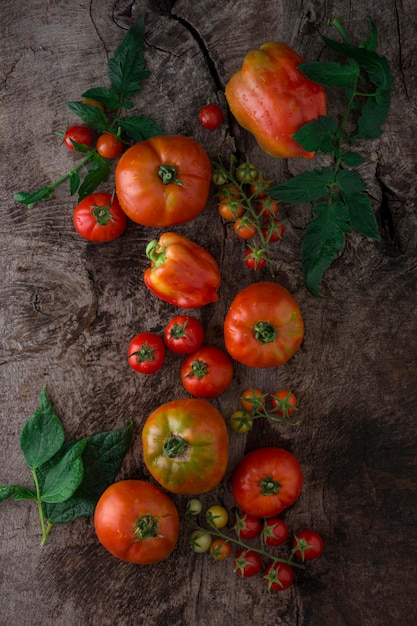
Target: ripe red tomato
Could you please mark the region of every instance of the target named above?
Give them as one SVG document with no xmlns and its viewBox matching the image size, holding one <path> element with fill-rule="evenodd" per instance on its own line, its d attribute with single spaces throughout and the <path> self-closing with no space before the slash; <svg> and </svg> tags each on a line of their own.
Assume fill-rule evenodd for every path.
<svg viewBox="0 0 417 626">
<path fill-rule="evenodd" d="M 75 152 L 76 148 L 73 143 L 74 142 L 85 145 L 89 147 L 93 144 L 93 136 L 91 130 L 87 126 L 79 125 L 73 125 L 68 127 L 64 135 L 64 142 L 68 149 Z"/>
<path fill-rule="evenodd" d="M 152 374 L 158 371 L 164 363 L 166 351 L 164 342 L 157 334 L 150 332 L 144 332 L 136 335 L 131 341 L 128 348 L 128 360 L 129 364 L 134 370 L 143 374 Z"/>
<path fill-rule="evenodd" d="M 104 158 L 109 159 L 114 159 L 119 156 L 122 151 L 123 147 L 122 141 L 112 134 L 107 132 L 102 134 L 97 138 L 96 148 L 97 152 Z"/>
<path fill-rule="evenodd" d="M 269 591 L 282 591 L 288 588 L 292 585 L 294 578 L 294 572 L 290 565 L 286 563 L 277 562 L 273 562 L 266 569 L 264 577 L 267 583 Z"/>
<path fill-rule="evenodd" d="M 237 505 L 245 512 L 256 517 L 273 517 L 278 515 L 286 508 L 295 502 L 301 493 L 302 485 L 302 470 L 296 458 L 289 452 L 284 449 L 273 447 L 255 449 L 243 457 L 234 470 L 232 477 L 232 492 Z"/>
<path fill-rule="evenodd" d="M 232 380 L 233 374 L 233 365 L 231 359 L 221 350 L 214 346 L 203 346 L 185 359 L 181 369 L 181 378 L 184 388 L 192 395 L 204 398 L 213 398 L 218 396 L 224 392 L 229 386 Z"/>
<path fill-rule="evenodd" d="M 256 388 L 247 388 L 242 394 L 240 398 L 242 406 L 246 411 L 251 412 L 258 409 L 263 407 L 266 403 L 266 399 L 267 395 L 262 393 L 262 391 Z"/>
<path fill-rule="evenodd" d="M 271 546 L 276 546 L 280 545 L 286 541 L 288 537 L 289 532 L 287 524 L 279 518 L 268 518 L 264 523 L 262 529 L 262 540 L 264 544 Z"/>
<path fill-rule="evenodd" d="M 232 548 L 230 542 L 221 538 L 213 540 L 210 546 L 209 551 L 209 556 L 217 560 L 225 560 L 230 556 Z"/>
<path fill-rule="evenodd" d="M 251 238 L 255 236 L 257 232 L 257 228 L 255 224 L 249 220 L 242 218 L 243 219 L 238 219 L 234 222 L 233 226 L 235 234 L 240 238 L 246 240 Z"/>
<path fill-rule="evenodd" d="M 156 137 L 137 143 L 124 152 L 117 163 L 115 173 L 116 191 L 122 208 L 133 221 L 146 226 L 163 227 L 187 222 L 199 215 L 206 206 L 211 182 L 211 170 L 210 159 L 201 145 L 189 137 L 178 135 L 165 135 Z"/>
<path fill-rule="evenodd" d="M 146 467 L 157 482 L 172 493 L 195 495 L 208 492 L 220 483 L 225 473 L 228 461 L 228 432 L 224 419 L 217 409 L 205 400 L 192 398 L 171 401 L 160 406 L 147 418 L 142 431 L 143 456 Z"/>
<path fill-rule="evenodd" d="M 236 512 L 236 520 L 233 529 L 239 538 L 243 540 L 248 540 L 252 539 L 256 537 L 260 534 L 261 530 L 261 520 L 258 518 L 243 512 Z"/>
<path fill-rule="evenodd" d="M 178 354 L 190 354 L 196 351 L 203 344 L 204 338 L 204 329 L 200 321 L 194 317 L 187 315 L 178 315 L 169 321 L 164 330 L 164 339 L 167 346 L 170 350 Z"/>
<path fill-rule="evenodd" d="M 304 324 L 299 307 L 292 295 L 283 287 L 275 283 L 266 281 L 251 284 L 240 291 L 232 302 L 224 320 L 224 336 L 226 348 L 231 357 L 247 366 L 257 368 L 275 367 L 286 363 L 300 347 L 304 333 Z"/>
<path fill-rule="evenodd" d="M 109 193 L 101 193 L 96 192 L 85 197 L 75 208 L 73 215 L 73 223 L 76 230 L 82 237 L 90 241 L 97 242 L 107 242 L 115 239 L 122 235 L 126 228 L 127 224 L 127 219 L 126 215 L 121 208 L 116 196 Z"/>
<path fill-rule="evenodd" d="M 244 262 L 248 268 L 255 271 L 260 269 L 266 265 L 267 259 L 267 253 L 263 250 L 257 250 L 248 248 L 244 254 Z"/>
<path fill-rule="evenodd" d="M 252 577 L 259 573 L 262 566 L 262 562 L 261 557 L 259 553 L 253 550 L 241 549 L 236 552 L 234 559 L 234 572 L 243 577 L 247 578 Z"/>
<path fill-rule="evenodd" d="M 277 219 L 275 220 L 271 219 L 267 225 L 261 229 L 264 239 L 268 242 L 273 243 L 281 240 L 284 234 L 285 230 L 284 224 Z"/>
<path fill-rule="evenodd" d="M 296 534 L 293 544 L 293 551 L 296 556 L 303 561 L 308 561 L 316 559 L 322 554 L 324 547 L 324 542 L 320 534 L 312 530 L 305 530 Z"/>
<path fill-rule="evenodd" d="M 273 216 L 279 211 L 279 206 L 278 202 L 269 196 L 264 196 L 266 197 L 260 198 L 257 202 L 257 210 L 261 216 Z"/>
<path fill-rule="evenodd" d="M 231 221 L 240 217 L 244 213 L 244 208 L 242 204 L 237 200 L 226 200 L 228 201 L 223 201 L 218 204 L 218 212 L 221 217 L 227 221 Z"/>
<path fill-rule="evenodd" d="M 113 555 L 122 560 L 138 564 L 149 564 L 158 562 L 169 556 L 176 546 L 179 534 L 179 516 L 175 505 L 169 497 L 159 487 L 141 480 L 124 480 L 113 484 L 104 491 L 97 504 L 94 515 L 95 530 L 100 543 Z"/>
<path fill-rule="evenodd" d="M 277 414 L 284 417 L 288 417 L 291 415 L 293 415 L 297 408 L 297 401 L 296 397 L 292 391 L 288 390 L 277 390 L 271 397 L 271 403 L 272 411 Z"/>
<path fill-rule="evenodd" d="M 208 103 L 199 110 L 199 121 L 201 125 L 205 128 L 209 130 L 213 130 L 217 128 L 222 124 L 223 120 L 223 113 L 220 107 L 214 104 Z"/>
</svg>

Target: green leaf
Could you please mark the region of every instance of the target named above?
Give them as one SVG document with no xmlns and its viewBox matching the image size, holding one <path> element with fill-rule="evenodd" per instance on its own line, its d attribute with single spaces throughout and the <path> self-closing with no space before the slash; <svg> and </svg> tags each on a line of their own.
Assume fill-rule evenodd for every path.
<svg viewBox="0 0 417 626">
<path fill-rule="evenodd" d="M 109 75 L 112 89 L 124 99 L 128 99 L 135 93 L 141 90 L 143 81 L 150 73 L 145 70 L 146 66 L 143 52 L 144 40 L 144 16 L 141 16 L 137 22 L 131 27 L 118 48 L 113 58 L 108 61 Z"/>
<path fill-rule="evenodd" d="M 343 198 L 345 203 L 349 210 L 350 223 L 352 228 L 364 236 L 379 241 L 380 237 L 378 226 L 372 206 L 371 202 L 368 196 L 363 193 L 343 193 Z"/>
<path fill-rule="evenodd" d="M 355 167 L 363 163 L 365 159 L 359 153 L 352 151 L 345 151 L 347 152 L 343 152 L 341 156 L 342 160 L 346 165 L 351 167 Z"/>
<path fill-rule="evenodd" d="M 372 97 L 368 97 L 362 109 L 357 126 L 358 126 L 356 136 L 364 138 L 378 138 L 383 133 L 381 126 L 385 123 L 390 106 L 390 90 L 380 90 Z"/>
<path fill-rule="evenodd" d="M 371 51 L 375 50 L 378 44 L 378 36 L 377 29 L 375 24 L 370 18 L 366 18 L 370 26 L 371 30 L 371 32 L 369 38 L 359 45 L 359 46 Z"/>
<path fill-rule="evenodd" d="M 99 108 L 89 104 L 85 104 L 80 101 L 72 101 L 66 103 L 70 110 L 83 120 L 87 124 L 92 127 L 98 132 L 104 132 L 108 127 L 108 121 L 104 112 Z"/>
<path fill-rule="evenodd" d="M 79 187 L 81 180 L 80 182 L 80 177 L 78 171 L 73 171 L 70 176 L 69 183 L 70 181 L 70 195 L 74 195 L 77 191 Z"/>
<path fill-rule="evenodd" d="M 366 189 L 366 187 L 360 176 L 358 172 L 347 169 L 343 169 L 338 172 L 335 182 L 340 189 L 341 190 L 346 193 L 360 193 Z"/>
<path fill-rule="evenodd" d="M 302 63 L 297 67 L 306 77 L 313 81 L 326 87 L 347 88 L 354 88 L 359 75 L 359 71 L 358 67 L 339 63 L 322 61 L 323 62 L 310 62 Z"/>
<path fill-rule="evenodd" d="M 56 414 L 46 395 L 45 387 L 43 388 L 40 397 L 40 406 L 25 424 L 20 435 L 20 444 L 23 454 L 28 465 L 32 469 L 36 469 L 51 458 L 61 447 L 64 442 L 65 436 L 63 427 L 59 418 Z"/>
<path fill-rule="evenodd" d="M 337 256 L 343 249 L 345 242 L 345 233 L 351 232 L 348 224 L 349 212 L 344 202 L 338 201 L 330 205 L 326 203 L 318 204 L 314 209 L 315 216 L 306 227 L 302 244 L 303 261 L 302 266 L 306 286 L 313 295 L 320 296 L 319 285 L 325 272 Z"/>
<path fill-rule="evenodd" d="M 19 202 L 28 206 L 28 208 L 32 208 L 36 203 L 40 201 L 49 199 L 53 197 L 54 193 L 54 189 L 49 186 L 45 186 L 40 188 L 34 192 L 18 192 L 14 194 L 13 199 L 18 202 Z"/>
<path fill-rule="evenodd" d="M 316 169 L 311 172 L 307 171 L 300 174 L 282 183 L 272 187 L 266 191 L 267 195 L 286 203 L 307 203 L 318 200 L 327 194 L 328 186 L 333 184 L 334 174 L 330 168 L 325 167 L 320 169 Z"/>
<path fill-rule="evenodd" d="M 90 500 L 82 496 L 74 495 L 65 501 L 57 503 L 43 503 L 42 506 L 45 518 L 54 524 L 61 524 L 70 522 L 80 517 L 88 517 L 93 515 L 96 505 L 96 500 Z"/>
<path fill-rule="evenodd" d="M 78 190 L 79 202 L 85 197 L 93 192 L 102 182 L 107 182 L 111 169 L 109 160 L 105 159 L 96 152 L 93 157 L 91 166 Z"/>
<path fill-rule="evenodd" d="M 41 495 L 42 501 L 55 503 L 64 501 L 72 496 L 82 481 L 84 472 L 83 467 L 83 463 L 81 459 L 81 455 L 87 444 L 88 439 L 84 439 L 72 445 L 56 465 L 53 465 L 46 475 L 43 485 Z"/>
<path fill-rule="evenodd" d="M 117 93 L 111 89 L 107 88 L 98 87 L 96 88 L 92 88 L 83 93 L 81 97 L 92 99 L 96 101 L 104 107 L 108 111 L 118 110 L 120 103 L 120 99 Z"/>
<path fill-rule="evenodd" d="M 119 125 L 126 135 L 136 141 L 143 141 L 151 137 L 156 136 L 163 135 L 162 129 L 154 122 L 150 118 L 143 116 L 130 116 L 119 121 Z"/>
<path fill-rule="evenodd" d="M 305 124 L 293 135 L 292 135 L 296 142 L 300 144 L 306 151 L 319 151 L 333 153 L 334 149 L 335 135 L 337 131 L 338 127 L 337 121 L 332 117 L 322 116 L 315 120 Z"/>
<path fill-rule="evenodd" d="M 32 491 L 25 487 L 21 486 L 11 485 L 13 486 L 0 486 L 0 502 L 4 501 L 12 496 L 15 501 L 26 499 L 36 499 L 36 494 Z"/>
</svg>

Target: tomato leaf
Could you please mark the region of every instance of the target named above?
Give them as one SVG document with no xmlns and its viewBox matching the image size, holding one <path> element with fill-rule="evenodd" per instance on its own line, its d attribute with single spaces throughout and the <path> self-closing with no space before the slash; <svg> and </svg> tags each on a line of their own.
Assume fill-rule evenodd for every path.
<svg viewBox="0 0 417 626">
<path fill-rule="evenodd" d="M 36 494 L 32 491 L 25 487 L 21 486 L 11 485 L 13 486 L 0 486 L 0 502 L 1 502 L 11 497 L 15 500 L 32 499 L 36 499 Z"/>
<path fill-rule="evenodd" d="M 48 473 L 46 474 L 41 493 L 41 498 L 43 502 L 63 502 L 72 496 L 82 481 L 84 472 L 83 463 L 80 457 L 87 444 L 87 438 L 73 444 L 67 451 L 57 464 L 52 466 Z"/>
<path fill-rule="evenodd" d="M 136 141 L 142 141 L 154 136 L 162 135 L 163 133 L 162 129 L 152 120 L 145 116 L 130 116 L 118 121 L 119 125 L 124 132 L 132 139 Z"/>
<path fill-rule="evenodd" d="M 80 177 L 78 171 L 73 171 L 70 175 L 69 181 L 70 185 L 70 195 L 74 195 L 77 191 L 79 187 L 81 180 L 80 182 Z"/>
<path fill-rule="evenodd" d="M 334 146 L 336 133 L 338 126 L 337 122 L 333 117 L 325 116 L 320 116 L 317 120 L 304 124 L 293 136 L 296 142 L 300 144 L 306 151 L 319 151 L 333 153 L 335 149 Z"/>
<path fill-rule="evenodd" d="M 102 132 L 106 130 L 108 126 L 108 121 L 104 112 L 96 106 L 84 103 L 80 101 L 72 101 L 66 103 L 69 109 L 79 117 L 87 124 L 92 127 L 98 132 Z"/>
<path fill-rule="evenodd" d="M 110 172 L 110 161 L 102 157 L 97 153 L 95 153 L 92 159 L 91 166 L 78 190 L 79 202 L 85 197 L 90 194 L 103 182 L 107 182 Z"/>
<path fill-rule="evenodd" d="M 365 159 L 364 158 L 363 156 L 356 152 L 347 150 L 349 151 L 347 151 L 343 152 L 341 156 L 343 162 L 347 165 L 351 167 L 355 167 L 363 163 Z"/>
<path fill-rule="evenodd" d="M 390 105 L 390 90 L 381 90 L 376 93 L 375 96 L 369 96 L 365 104 L 362 109 L 358 122 L 358 127 L 356 137 L 367 138 L 378 138 L 383 133 L 381 126 L 385 123 L 388 113 Z"/>
<path fill-rule="evenodd" d="M 339 63 L 322 61 L 324 62 L 310 62 L 302 63 L 297 67 L 306 77 L 315 82 L 327 87 L 346 88 L 354 88 L 359 74 L 359 67 Z"/>
<path fill-rule="evenodd" d="M 82 94 L 82 97 L 92 99 L 100 104 L 108 111 L 117 110 L 120 104 L 120 100 L 118 94 L 110 88 L 97 87 L 89 89 Z"/>
<path fill-rule="evenodd" d="M 40 201 L 49 199 L 53 197 L 54 193 L 54 189 L 49 186 L 45 186 L 40 188 L 34 192 L 18 192 L 14 194 L 13 199 L 18 202 L 19 202 L 28 206 L 28 208 L 32 208 L 36 203 Z"/>
<path fill-rule="evenodd" d="M 328 188 L 333 182 L 334 176 L 333 171 L 329 168 L 326 167 L 304 172 L 282 183 L 272 187 L 266 190 L 266 194 L 278 200 L 288 203 L 307 203 L 318 200 L 326 195 Z"/>
<path fill-rule="evenodd" d="M 351 227 L 364 236 L 379 241 L 380 237 L 378 226 L 370 199 L 365 193 L 345 192 L 342 194 L 345 203 L 349 210 L 349 218 Z"/>
<path fill-rule="evenodd" d="M 144 40 L 144 16 L 141 16 L 129 30 L 117 50 L 113 58 L 108 61 L 109 77 L 112 88 L 123 100 L 128 99 L 135 93 L 142 89 L 142 81 L 148 77 L 149 73 L 146 68 L 143 50 Z"/>
<path fill-rule="evenodd" d="M 38 408 L 24 426 L 21 432 L 20 439 L 20 445 L 27 464 L 32 470 L 37 468 L 54 456 L 63 445 L 65 437 L 64 430 L 60 420 L 49 401 L 46 395 L 45 387 L 43 388 L 40 395 L 40 404 Z"/>
</svg>

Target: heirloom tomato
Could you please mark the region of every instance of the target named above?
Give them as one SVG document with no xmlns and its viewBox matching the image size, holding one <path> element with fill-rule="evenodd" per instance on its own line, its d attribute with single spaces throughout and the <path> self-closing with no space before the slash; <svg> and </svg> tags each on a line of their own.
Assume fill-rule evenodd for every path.
<svg viewBox="0 0 417 626">
<path fill-rule="evenodd" d="M 225 421 L 217 409 L 204 399 L 180 399 L 171 401 L 160 406 L 147 418 L 142 431 L 143 456 L 146 467 L 156 481 L 169 491 L 179 494 L 193 495 L 208 492 L 220 483 L 225 473 L 228 460 L 228 435 Z"/>
<path fill-rule="evenodd" d="M 116 196 L 109 193 L 96 192 L 83 198 L 74 210 L 73 217 L 73 223 L 76 230 L 82 237 L 90 241 L 97 242 L 107 242 L 115 239 L 122 235 L 126 228 L 127 224 L 127 218 L 120 206 Z"/>
<path fill-rule="evenodd" d="M 113 484 L 104 491 L 97 504 L 94 515 L 95 531 L 100 542 L 111 554 L 122 560 L 138 564 L 148 564 L 155 563 L 164 559 L 174 550 L 179 536 L 179 516 L 175 505 L 167 494 L 162 491 L 159 487 L 141 480 L 124 480 Z"/>
<path fill-rule="evenodd" d="M 237 505 L 245 512 L 256 517 L 272 517 L 278 515 L 283 510 L 295 502 L 301 493 L 302 485 L 302 470 L 296 458 L 289 452 L 283 449 L 274 447 L 267 447 L 253 450 L 243 457 L 235 469 L 232 476 L 232 492 Z"/>
<path fill-rule="evenodd" d="M 164 330 L 164 339 L 167 346 L 170 350 L 178 354 L 189 354 L 197 350 L 202 344 L 204 340 L 204 329 L 200 321 L 194 317 L 186 315 L 178 315 L 169 321 Z"/>
<path fill-rule="evenodd" d="M 133 221 L 145 226 L 162 227 L 180 224 L 191 220 L 201 213 L 207 202 L 211 180 L 211 167 L 209 157 L 201 145 L 193 139 L 179 135 L 155 136 L 132 146 L 122 155 L 117 164 L 115 172 L 116 190 L 122 208 Z"/>
<path fill-rule="evenodd" d="M 128 348 L 128 361 L 130 366 L 136 371 L 143 374 L 152 374 L 160 370 L 165 360 L 166 350 L 163 340 L 156 334 L 151 332 L 144 332 L 136 335 L 131 341 Z"/>
<path fill-rule="evenodd" d="M 320 534 L 312 530 L 305 530 L 296 534 L 293 544 L 293 552 L 301 561 L 310 561 L 316 559 L 322 554 L 324 546 L 323 540 Z"/>
<path fill-rule="evenodd" d="M 192 395 L 203 398 L 213 398 L 218 396 L 224 392 L 229 386 L 233 377 L 233 365 L 231 359 L 223 351 L 216 347 L 207 345 L 200 348 L 185 359 L 181 368 L 181 378 L 184 388 Z"/>
<path fill-rule="evenodd" d="M 299 307 L 292 295 L 284 287 L 272 282 L 265 281 L 251 284 L 239 292 L 231 304 L 225 318 L 224 325 L 224 336 L 226 348 L 231 357 L 247 366 L 257 368 L 263 368 L 279 366 L 287 362 L 299 348 L 304 334 L 304 324 Z"/>
</svg>

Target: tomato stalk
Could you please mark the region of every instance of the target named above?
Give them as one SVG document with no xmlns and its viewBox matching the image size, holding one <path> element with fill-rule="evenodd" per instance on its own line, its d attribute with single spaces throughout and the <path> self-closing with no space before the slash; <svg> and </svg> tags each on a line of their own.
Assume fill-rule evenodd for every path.
<svg viewBox="0 0 417 626">
<path fill-rule="evenodd" d="M 49 520 L 45 523 L 46 522 L 43 511 L 42 504 L 40 488 L 36 470 L 32 469 L 32 473 L 34 481 L 36 494 L 36 498 L 40 520 L 42 535 L 41 546 L 45 545 L 45 543 L 53 525 Z"/>
<path fill-rule="evenodd" d="M 183 457 L 189 445 L 187 441 L 183 437 L 172 435 L 164 442 L 163 447 L 163 451 L 166 456 L 171 459 L 174 459 L 179 457 Z"/>
<path fill-rule="evenodd" d="M 161 164 L 158 173 L 159 177 L 165 185 L 172 183 L 174 183 L 182 187 L 185 185 L 177 177 L 177 170 L 174 166 Z"/>
<path fill-rule="evenodd" d="M 158 533 L 159 526 L 158 519 L 151 515 L 143 515 L 137 520 L 133 531 L 137 542 L 147 539 L 152 538 L 159 536 L 159 531 Z"/>
<path fill-rule="evenodd" d="M 261 480 L 259 484 L 260 484 L 262 495 L 278 495 L 282 487 L 281 483 L 275 480 L 271 477 L 267 476 L 267 477 Z"/>
<path fill-rule="evenodd" d="M 275 327 L 269 322 L 260 321 L 256 323 L 253 329 L 256 339 L 262 343 L 268 343 L 273 342 L 276 338 L 278 333 Z"/>
</svg>

